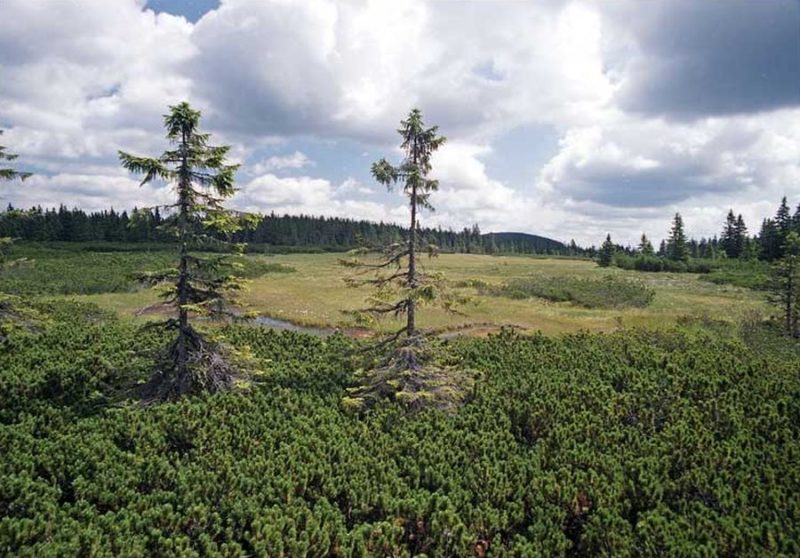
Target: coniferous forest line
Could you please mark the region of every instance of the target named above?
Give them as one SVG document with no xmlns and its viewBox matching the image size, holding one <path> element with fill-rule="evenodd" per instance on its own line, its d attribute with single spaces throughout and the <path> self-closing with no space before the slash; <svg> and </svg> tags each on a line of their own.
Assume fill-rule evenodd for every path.
<svg viewBox="0 0 800 558">
<path fill-rule="evenodd" d="M 656 257 L 676 262 L 687 262 L 689 258 L 700 259 L 730 259 L 776 261 L 784 256 L 787 237 L 792 231 L 800 235 L 800 204 L 791 212 L 787 199 L 783 197 L 773 217 L 763 219 L 758 235 L 750 235 L 742 215 L 736 215 L 731 208 L 726 216 L 719 235 L 708 238 L 693 239 L 687 236 L 683 219 L 679 213 L 675 215 L 667 236 L 656 250 L 649 238 L 643 233 L 637 246 L 633 247 L 613 243 L 610 233 L 597 251 L 593 247 L 589 249 L 593 254 L 596 252 L 601 265 L 611 265 L 615 256 L 634 256 L 649 258 Z M 622 267 L 628 267 L 624 262 Z M 641 270 L 652 271 L 646 268 Z M 672 271 L 677 269 L 666 269 Z"/>
<path fill-rule="evenodd" d="M 57 208 L 34 207 L 27 210 L 19 210 L 10 205 L 0 216 L 0 236 L 40 242 L 97 242 L 162 243 L 174 242 L 174 238 L 163 230 L 164 218 L 158 208 L 116 211 L 112 209 L 92 212 L 61 206 Z M 232 235 L 232 241 L 246 243 L 259 251 L 267 245 L 278 251 L 345 251 L 366 245 L 371 246 L 400 241 L 407 232 L 406 228 L 395 224 L 346 218 L 303 215 L 278 215 L 272 213 L 258 216 L 256 226 Z M 418 233 L 428 242 L 437 245 L 442 252 L 488 254 L 498 253 L 511 254 L 582 255 L 591 253 L 572 243 L 568 246 L 561 242 L 537 235 L 521 233 L 481 233 L 478 225 L 458 230 L 422 227 Z"/>
<path fill-rule="evenodd" d="M 9 204 L 0 215 L 0 237 L 40 242 L 91 242 L 172 243 L 175 238 L 163 230 L 164 218 L 158 208 L 123 210 L 86 211 L 61 205 L 57 209 L 38 206 L 23 210 Z M 306 215 L 273 214 L 257 215 L 257 223 L 251 228 L 234 233 L 230 240 L 250 245 L 256 251 L 263 251 L 268 244 L 275 251 L 334 252 L 401 241 L 408 229 L 396 224 L 347 218 Z M 678 250 L 677 259 L 732 259 L 774 261 L 781 258 L 787 235 L 792 231 L 800 233 L 800 202 L 793 213 L 785 196 L 773 216 L 762 219 L 758 233 L 751 235 L 742 215 L 730 210 L 722 223 L 720 234 L 707 238 L 686 237 L 684 247 Z M 582 247 L 573 240 L 568 243 L 533 234 L 513 232 L 482 233 L 479 224 L 461 230 L 421 227 L 418 234 L 445 253 L 504 254 L 529 254 L 601 257 L 604 245 Z M 667 259 L 675 259 L 676 252 L 670 253 L 670 235 L 655 248 L 645 234 L 636 247 L 614 243 L 609 234 L 606 247 L 614 254 L 632 256 L 654 256 Z"/>
</svg>

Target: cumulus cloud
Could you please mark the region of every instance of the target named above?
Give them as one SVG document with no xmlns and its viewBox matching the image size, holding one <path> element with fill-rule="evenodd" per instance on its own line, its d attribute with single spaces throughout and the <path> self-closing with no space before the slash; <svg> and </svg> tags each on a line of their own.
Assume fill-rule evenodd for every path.
<svg viewBox="0 0 800 558">
<path fill-rule="evenodd" d="M 167 104 L 189 96 L 191 81 L 178 70 L 195 51 L 190 39 L 192 28 L 184 19 L 142 10 L 141 2 L 93 0 L 58 2 L 29 2 L 25 0 L 6 0 L 0 7 L 0 104 L 0 123 L 12 123 L 16 150 L 27 155 L 69 158 L 112 156 L 120 147 L 145 149 L 151 146 Z"/>
<path fill-rule="evenodd" d="M 263 174 L 271 171 L 291 169 L 300 169 L 307 166 L 314 166 L 315 163 L 300 151 L 295 151 L 294 153 L 286 155 L 277 155 L 269 157 L 253 165 L 247 167 L 245 170 L 252 174 Z"/>
<path fill-rule="evenodd" d="M 279 177 L 273 174 L 266 174 L 255 178 L 243 185 L 233 200 L 233 204 L 239 209 L 250 212 L 301 215 L 324 215 L 389 222 L 405 222 L 406 210 L 403 205 L 394 206 L 361 199 L 353 199 L 348 196 L 358 182 L 352 179 L 348 179 L 338 186 L 333 185 L 328 179 L 305 176 Z"/>
<path fill-rule="evenodd" d="M 433 175 L 440 183 L 440 189 L 434 196 L 435 211 L 420 211 L 419 218 L 423 227 L 463 228 L 479 223 L 485 231 L 521 230 L 534 219 L 540 231 L 555 234 L 567 215 L 556 207 L 547 207 L 545 201 L 519 193 L 488 176 L 481 158 L 490 152 L 487 146 L 462 143 L 450 143 L 435 154 Z M 378 202 L 371 199 L 377 192 L 375 187 L 369 187 L 350 177 L 337 185 L 326 179 L 307 176 L 280 177 L 273 174 L 265 174 L 251 180 L 241 187 L 233 202 L 236 207 L 246 211 L 266 213 L 273 211 L 279 214 L 327 215 L 388 222 L 404 225 L 409 221 L 408 199 L 396 188 L 388 201 Z"/>
<path fill-rule="evenodd" d="M 604 102 L 613 92 L 602 70 L 599 14 L 577 3 L 560 8 L 559 3 L 469 3 L 458 7 L 415 0 L 401 3 L 371 2 L 229 0 L 198 22 L 192 37 L 200 52 L 191 67 L 197 92 L 208 98 L 221 122 L 242 132 L 259 135 L 264 133 L 342 135 L 370 141 L 388 140 L 398 118 L 417 103 L 432 120 L 457 133 L 488 134 L 514 121 L 551 121 L 556 115 L 573 113 L 577 108 Z M 219 87 L 220 82 L 236 86 Z M 236 65 L 231 60 L 248 61 Z"/>
<path fill-rule="evenodd" d="M 435 196 L 435 203 L 448 213 L 455 215 L 462 214 L 479 221 L 497 223 L 507 219 L 509 212 L 513 210 L 516 194 L 513 189 L 488 176 L 485 165 L 479 158 L 490 151 L 489 146 L 450 142 L 443 147 L 433 158 L 434 171 L 433 176 L 440 181 L 440 190 Z"/>
<path fill-rule="evenodd" d="M 752 131 L 731 136 L 723 133 L 719 122 L 693 126 L 671 126 L 659 120 L 643 120 L 620 117 L 613 127 L 593 126 L 571 128 L 560 141 L 559 153 L 543 168 L 541 188 L 557 196 L 566 196 L 576 201 L 588 201 L 618 207 L 650 207 L 679 202 L 697 194 L 711 191 L 724 192 L 739 189 L 752 179 L 744 162 L 737 159 L 741 149 L 754 142 L 756 134 Z M 729 147 L 736 142 L 744 145 Z"/>
<path fill-rule="evenodd" d="M 626 64 L 625 77 L 617 93 L 619 104 L 627 110 L 682 119 L 768 110 L 800 104 L 800 4 L 795 0 L 768 0 L 756 3 L 746 0 L 730 0 L 723 2 L 698 2 L 690 0 L 655 0 L 643 10 L 640 2 L 632 1 L 616 3 L 607 7 L 609 23 L 619 34 L 631 34 L 632 50 Z"/>
<path fill-rule="evenodd" d="M 34 175 L 23 183 L 6 183 L 0 186 L 0 200 L 13 202 L 13 206 L 25 208 L 37 206 L 52 207 L 61 203 L 69 207 L 78 207 L 88 211 L 97 211 L 112 208 L 119 210 L 169 204 L 174 196 L 169 186 L 161 185 L 149 185 L 140 187 L 138 181 L 112 169 L 105 169 L 105 174 L 60 173 L 52 175 Z"/>
<path fill-rule="evenodd" d="M 800 110 L 782 110 L 768 116 L 708 119 L 690 126 L 669 125 L 659 120 L 624 119 L 614 128 L 589 127 L 569 130 L 560 144 L 558 154 L 547 163 L 540 174 L 536 190 L 543 199 L 564 209 L 573 215 L 588 218 L 591 227 L 578 229 L 575 236 L 590 244 L 609 231 L 620 242 L 634 243 L 642 231 L 655 238 L 666 236 L 670 219 L 675 212 L 682 213 L 690 236 L 711 236 L 720 232 L 728 208 L 743 214 L 753 233 L 757 233 L 762 218 L 773 214 L 780 198 L 785 195 L 796 201 L 800 195 L 800 128 L 797 124 Z"/>
<path fill-rule="evenodd" d="M 307 146 L 324 142 L 332 152 L 341 140 L 381 153 L 396 142 L 397 121 L 415 104 L 451 139 L 433 161 L 442 188 L 432 200 L 438 212 L 422 216 L 426 224 L 460 227 L 478 222 L 484 230 L 524 230 L 592 244 L 607 232 L 632 243 L 643 230 L 659 239 L 672 212 L 683 212 L 690 234 L 714 234 L 729 206 L 743 213 L 753 229 L 783 195 L 800 198 L 800 5 L 794 0 L 707 2 L 666 0 L 602 3 L 580 0 L 470 2 L 457 5 L 413 0 L 395 3 L 366 0 L 227 0 L 195 22 L 149 9 L 143 0 L 3 1 L 0 9 L 0 124 L 9 130 L 5 140 L 38 175 L 25 189 L 3 190 L 14 204 L 74 202 L 89 208 L 141 204 L 161 193 L 128 188 L 134 179 L 116 169 L 116 149 L 153 154 L 165 148 L 160 120 L 168 105 L 186 99 L 202 109 L 217 142 L 233 144 L 232 157 L 243 165 L 238 207 L 405 221 L 404 200 L 379 194 L 365 181 L 367 162 L 320 155 Z M 561 139 L 537 176 L 524 183 L 499 181 L 485 163 L 503 135 L 514 129 L 541 126 L 555 131 Z"/>
</svg>

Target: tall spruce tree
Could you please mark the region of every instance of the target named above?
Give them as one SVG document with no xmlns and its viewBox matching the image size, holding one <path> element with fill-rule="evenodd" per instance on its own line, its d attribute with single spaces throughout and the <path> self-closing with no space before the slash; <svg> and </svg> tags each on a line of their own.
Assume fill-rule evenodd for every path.
<svg viewBox="0 0 800 558">
<path fill-rule="evenodd" d="M 680 214 L 676 213 L 674 217 L 673 222 L 667 242 L 666 247 L 667 258 L 674 261 L 687 262 L 689 257 L 689 251 L 687 245 L 687 238 L 684 229 L 683 221 Z"/>
<path fill-rule="evenodd" d="M 775 258 L 782 258 L 784 253 L 784 248 L 786 244 L 786 238 L 792 227 L 792 218 L 786 196 L 784 196 L 778 208 L 774 219 L 776 236 L 776 248 L 777 252 Z"/>
<path fill-rule="evenodd" d="M 225 347 L 212 341 L 195 329 L 190 320 L 190 313 L 217 316 L 225 313 L 230 291 L 239 287 L 236 278 L 228 271 L 224 257 L 200 257 L 191 251 L 203 245 L 219 243 L 220 236 L 229 235 L 241 227 L 241 216 L 225 209 L 222 203 L 235 192 L 234 177 L 238 165 L 226 163 L 230 147 L 209 145 L 210 134 L 200 132 L 199 125 L 201 114 L 185 102 L 170 107 L 164 118 L 167 138 L 173 147 L 157 157 L 140 157 L 120 151 L 119 156 L 123 167 L 133 173 L 144 175 L 141 185 L 157 180 L 173 183 L 177 200 L 166 207 L 168 214 L 163 226 L 177 238 L 179 254 L 176 268 L 147 276 L 152 282 L 166 285 L 164 299 L 176 307 L 178 317 L 167 320 L 163 326 L 176 333 L 175 339 L 168 345 L 146 390 L 148 396 L 163 399 L 174 399 L 185 394 L 206 390 L 220 390 L 232 387 L 235 371 Z"/>
<path fill-rule="evenodd" d="M 781 308 L 784 327 L 786 333 L 794 337 L 800 337 L 800 234 L 790 230 L 783 247 L 784 256 L 772 265 L 771 284 L 772 300 Z"/>
<path fill-rule="evenodd" d="M 405 326 L 396 333 L 411 339 L 417 335 L 416 311 L 419 303 L 432 301 L 436 288 L 429 280 L 430 276 L 421 272 L 418 259 L 420 251 L 435 253 L 436 247 L 422 244 L 420 236 L 419 213 L 422 209 L 434 210 L 430 200 L 431 193 L 438 189 L 438 181 L 428 178 L 431 167 L 431 156 L 447 139 L 438 135 L 438 126 L 426 128 L 419 110 L 413 109 L 405 120 L 401 120 L 401 127 L 398 131 L 402 138 L 401 147 L 405 155 L 403 161 L 396 167 L 384 158 L 372 164 L 371 172 L 374 178 L 391 190 L 399 182 L 408 199 L 410 214 L 408 237 L 403 242 L 392 244 L 385 249 L 383 261 L 372 266 L 352 260 L 350 265 L 372 267 L 379 270 L 389 269 L 394 270 L 388 275 L 373 279 L 369 283 L 379 288 L 379 294 L 372 299 L 373 305 L 363 312 L 375 316 L 393 314 L 406 316 Z M 386 300 L 391 285 L 401 286 L 401 298 L 397 300 Z"/>
<path fill-rule="evenodd" d="M 385 397 L 395 398 L 413 409 L 425 405 L 447 407 L 461 402 L 473 380 L 469 374 L 449 368 L 442 368 L 435 365 L 428 337 L 417 327 L 417 309 L 420 304 L 435 304 L 454 312 L 455 306 L 463 301 L 449 292 L 442 276 L 423 269 L 419 260 L 420 252 L 436 255 L 437 247 L 426 243 L 420 235 L 419 212 L 423 209 L 433 210 L 429 196 L 438 189 L 438 182 L 428 177 L 431 167 L 431 156 L 446 140 L 438 134 L 438 127 L 426 127 L 419 109 L 413 109 L 398 129 L 405 158 L 396 167 L 384 158 L 373 164 L 371 170 L 375 179 L 390 189 L 400 183 L 409 203 L 410 223 L 406 238 L 379 250 L 381 257 L 377 263 L 371 263 L 358 259 L 357 255 L 369 252 L 369 248 L 358 250 L 352 259 L 342 260 L 342 264 L 358 270 L 360 275 L 346 279 L 350 286 L 369 286 L 374 288 L 369 307 L 355 313 L 370 320 L 385 315 L 405 316 L 404 326 L 377 345 L 381 350 L 388 349 L 379 359 L 379 364 L 358 377 L 359 384 L 351 388 L 344 401 L 347 406 L 362 407 Z M 467 243 L 480 231 L 474 227 L 463 239 Z M 374 278 L 363 279 L 363 272 L 375 272 Z"/>
<path fill-rule="evenodd" d="M 781 203 L 776 213 L 775 220 L 781 235 L 782 246 L 785 242 L 785 238 L 791 229 L 792 219 L 786 196 L 781 199 Z"/>
<path fill-rule="evenodd" d="M 7 146 L 0 145 L 0 182 L 17 180 L 24 181 L 33 174 L 29 172 L 19 171 L 13 168 L 11 162 L 17 159 L 18 155 L 7 151 Z M 5 258 L 4 248 L 10 244 L 12 240 L 8 237 L 0 237 L 0 264 L 2 264 Z M 0 136 L 5 132 L 0 129 Z M 11 209 L 6 213 L 11 214 Z"/>
</svg>

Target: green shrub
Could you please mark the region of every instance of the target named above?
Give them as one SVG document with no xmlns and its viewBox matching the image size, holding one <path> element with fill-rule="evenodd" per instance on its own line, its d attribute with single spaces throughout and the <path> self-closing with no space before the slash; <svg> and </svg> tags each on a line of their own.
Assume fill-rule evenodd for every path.
<svg viewBox="0 0 800 558">
<path fill-rule="evenodd" d="M 654 290 L 637 281 L 608 276 L 602 279 L 563 277 L 535 276 L 520 279 L 514 279 L 500 286 L 487 286 L 482 289 L 484 293 L 496 296 L 503 296 L 514 299 L 524 299 L 536 297 L 557 302 L 571 302 L 587 308 L 647 307 L 655 296 Z"/>
<path fill-rule="evenodd" d="M 135 276 L 141 272 L 159 270 L 176 265 L 176 253 L 171 251 L 124 251 L 118 250 L 106 252 L 96 251 L 99 246 L 86 246 L 76 245 L 63 248 L 59 243 L 58 248 L 20 243 L 13 245 L 9 252 L 11 261 L 0 268 L 0 292 L 23 295 L 48 294 L 94 294 L 108 292 L 126 292 L 135 290 L 140 287 Z M 292 268 L 273 263 L 269 263 L 260 258 L 237 256 L 231 259 L 241 265 L 235 272 L 246 279 L 270 273 L 293 272 Z"/>
<path fill-rule="evenodd" d="M 717 284 L 728 284 L 736 286 L 758 290 L 766 290 L 769 286 L 770 282 L 769 263 L 757 260 L 726 260 L 724 264 L 715 269 L 708 275 L 701 278 L 705 280 Z"/>
<path fill-rule="evenodd" d="M 709 273 L 714 269 L 720 265 L 718 260 L 692 258 L 687 262 L 675 261 L 664 257 L 644 255 L 630 255 L 619 253 L 614 256 L 613 265 L 622 269 L 649 272 L 670 272 L 681 273 L 685 272 L 702 274 Z"/>
<path fill-rule="evenodd" d="M 453 286 L 457 288 L 474 288 L 479 290 L 483 290 L 489 288 L 490 284 L 485 281 L 478 279 L 467 279 L 463 280 L 454 282 Z"/>
<path fill-rule="evenodd" d="M 144 407 L 108 398 L 108 389 L 146 375 L 147 353 L 162 341 L 87 305 L 60 303 L 38 308 L 50 318 L 36 331 L 13 331 L 7 349 L 0 350 L 0 554 L 6 556 L 252 556 L 427 557 L 474 556 L 478 547 L 494 556 L 797 556 L 800 552 L 800 377 L 798 352 L 756 354 L 749 345 L 695 328 L 652 332 L 631 330 L 607 335 L 579 334 L 556 338 L 506 334 L 452 342 L 442 358 L 482 373 L 469 403 L 450 414 L 427 411 L 412 416 L 389 402 L 360 415 L 349 412 L 340 404 L 359 362 L 352 357 L 356 342 L 341 336 L 325 338 L 239 326 L 223 330 L 230 344 L 250 351 L 262 370 L 262 381 L 241 394 L 226 393 L 188 398 L 178 403 Z"/>
</svg>

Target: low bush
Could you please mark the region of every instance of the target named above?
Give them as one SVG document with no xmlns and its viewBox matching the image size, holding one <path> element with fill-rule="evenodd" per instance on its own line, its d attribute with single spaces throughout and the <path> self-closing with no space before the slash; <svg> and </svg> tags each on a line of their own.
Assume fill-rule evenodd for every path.
<svg viewBox="0 0 800 558">
<path fill-rule="evenodd" d="M 630 330 L 604 335 L 579 334 L 553 338 L 504 333 L 484 339 L 460 339 L 442 348 L 449 362 L 482 372 L 468 403 L 451 414 L 428 410 L 411 416 L 399 404 L 387 402 L 359 415 L 345 410 L 341 403 L 356 370 L 351 355 L 357 343 L 341 336 L 326 338 L 240 326 L 223 331 L 232 346 L 249 349 L 263 371 L 262 380 L 245 392 L 191 397 L 175 403 L 145 407 L 108 400 L 103 394 L 123 378 L 145 377 L 150 366 L 145 355 L 164 341 L 88 306 L 63 303 L 40 309 L 51 321 L 39 330 L 16 330 L 0 357 L 0 555 L 20 557 L 99 556 L 429 557 L 646 556 L 800 556 L 800 378 L 797 352 L 755 354 L 744 342 L 686 328 L 653 332 Z"/>
<path fill-rule="evenodd" d="M 136 277 L 143 272 L 161 270 L 177 264 L 176 252 L 166 250 L 152 251 L 97 251 L 101 246 L 54 248 L 20 243 L 14 244 L 8 252 L 9 261 L 0 268 L 0 292 L 19 295 L 60 294 L 93 294 L 109 292 L 126 292 L 135 290 L 140 287 Z M 242 256 L 232 256 L 232 261 L 238 264 L 235 274 L 245 278 L 253 278 L 269 273 L 279 273 L 295 271 L 290 267 L 268 262 L 262 258 Z"/>
<path fill-rule="evenodd" d="M 727 284 L 757 290 L 764 290 L 768 289 L 770 282 L 770 266 L 768 262 L 756 260 L 744 261 L 734 260 L 727 260 L 707 275 L 703 276 L 702 279 L 716 284 Z"/>
<path fill-rule="evenodd" d="M 482 293 L 516 299 L 536 297 L 557 302 L 571 302 L 587 308 L 647 307 L 655 296 L 655 291 L 640 282 L 611 276 L 600 279 L 540 276 L 534 276 L 513 280 L 498 286 L 487 286 L 482 288 Z"/>
<path fill-rule="evenodd" d="M 720 265 L 719 260 L 701 259 L 691 259 L 686 262 L 676 261 L 657 256 L 637 255 L 634 256 L 621 253 L 614 255 L 613 265 L 622 269 L 649 272 L 670 272 L 681 273 L 685 272 L 702 274 L 709 273 L 714 269 Z"/>
</svg>

